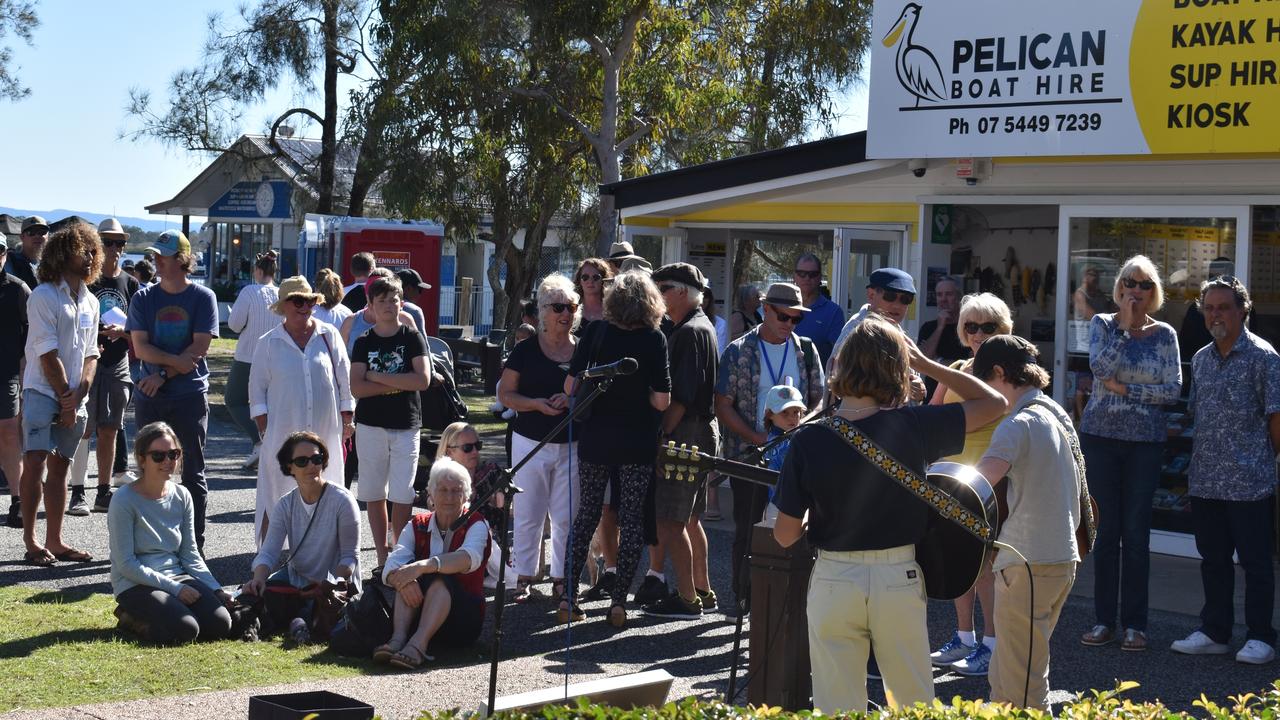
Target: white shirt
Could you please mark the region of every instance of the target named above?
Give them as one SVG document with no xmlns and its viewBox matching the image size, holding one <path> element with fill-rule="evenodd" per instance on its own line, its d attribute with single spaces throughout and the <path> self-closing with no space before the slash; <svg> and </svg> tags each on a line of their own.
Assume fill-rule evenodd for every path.
<svg viewBox="0 0 1280 720">
<path fill-rule="evenodd" d="M 57 400 L 58 394 L 49 383 L 41 366 L 40 357 L 55 349 L 64 368 L 69 386 L 74 389 L 80 384 L 86 358 L 100 356 L 97 341 L 99 322 L 99 302 L 82 282 L 78 295 L 73 297 L 69 286 L 64 279 L 54 283 L 42 283 L 33 289 L 27 303 L 29 329 L 25 353 L 26 366 L 23 376 L 23 388 L 37 391 Z M 81 407 L 87 401 L 87 397 L 81 400 Z M 15 342 L 11 337 L 6 342 Z"/>
<path fill-rule="evenodd" d="M 757 397 L 757 430 L 763 430 L 764 424 L 765 406 L 769 390 L 776 385 L 789 385 L 798 387 L 798 380 L 800 373 L 796 356 L 798 346 L 793 337 L 788 337 L 784 343 L 772 344 L 759 337 L 759 350 L 761 354 L 759 361 L 759 385 Z M 771 375 L 769 363 L 772 363 L 772 369 L 778 375 Z M 786 350 L 785 363 L 783 355 Z"/>
<path fill-rule="evenodd" d="M 355 404 L 350 392 L 350 362 L 338 331 L 326 323 L 315 321 L 315 328 L 304 350 L 299 348 L 281 323 L 259 339 L 252 361 L 248 387 L 251 417 L 268 416 L 267 429 L 262 441 L 264 459 L 259 463 L 255 519 L 255 539 L 258 535 L 262 517 L 269 513 L 279 498 L 295 487 L 294 479 L 280 472 L 279 464 L 274 462 L 275 454 L 291 432 L 309 430 L 319 435 L 328 449 L 329 463 L 323 474 L 325 480 L 339 487 L 344 486 L 344 466 L 342 454 L 342 419 L 340 413 L 353 411 Z"/>
<path fill-rule="evenodd" d="M 230 312 L 227 323 L 228 327 L 239 335 L 235 350 L 234 360 L 251 364 L 259 338 L 282 322 L 282 318 L 270 308 L 278 299 L 278 287 L 274 285 L 250 284 L 241 290 Z"/>
<path fill-rule="evenodd" d="M 714 323 L 717 339 L 718 353 L 722 355 L 727 347 L 728 341 L 728 325 L 724 318 L 717 316 L 714 319 Z"/>
<path fill-rule="evenodd" d="M 382 576 L 384 583 L 391 572 L 408 564 L 424 558 L 416 558 L 415 532 L 412 519 L 400 533 L 396 546 L 387 557 Z M 480 565 L 483 560 L 485 548 L 490 538 L 487 522 L 480 520 L 470 526 L 459 549 L 468 555 L 470 562 L 466 572 L 474 572 Z M 430 524 L 430 552 L 432 556 L 438 556 L 450 551 L 446 547 L 433 514 Z"/>
<path fill-rule="evenodd" d="M 332 308 L 326 308 L 319 304 L 314 307 L 312 315 L 316 319 L 329 324 L 340 330 L 344 321 L 353 314 L 349 308 L 339 303 Z"/>
</svg>

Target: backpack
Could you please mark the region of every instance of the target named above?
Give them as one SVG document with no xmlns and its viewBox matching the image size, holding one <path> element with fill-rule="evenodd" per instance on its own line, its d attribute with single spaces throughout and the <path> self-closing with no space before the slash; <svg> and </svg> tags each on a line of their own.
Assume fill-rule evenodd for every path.
<svg viewBox="0 0 1280 720">
<path fill-rule="evenodd" d="M 376 648 L 389 640 L 392 633 L 392 618 L 396 591 L 382 583 L 380 578 L 374 577 L 363 584 L 361 593 L 345 605 L 329 635 L 329 649 L 341 656 L 350 657 L 368 658 Z"/>
<path fill-rule="evenodd" d="M 428 389 L 421 391 L 421 421 L 422 427 L 435 430 L 442 430 L 452 423 L 466 420 L 468 416 L 468 409 L 457 389 L 453 376 L 445 360 L 434 354 L 429 354 L 432 365 L 432 378 L 441 378 L 439 383 L 434 382 Z"/>
</svg>

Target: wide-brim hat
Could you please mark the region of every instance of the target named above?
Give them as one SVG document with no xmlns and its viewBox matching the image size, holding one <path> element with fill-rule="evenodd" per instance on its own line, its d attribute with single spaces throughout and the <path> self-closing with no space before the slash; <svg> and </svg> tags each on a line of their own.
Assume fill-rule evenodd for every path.
<svg viewBox="0 0 1280 720">
<path fill-rule="evenodd" d="M 98 234 L 104 238 L 115 238 L 129 240 L 130 234 L 124 231 L 119 221 L 115 217 L 110 217 L 103 220 L 98 226 Z"/>
<path fill-rule="evenodd" d="M 619 272 L 639 271 L 650 275 L 653 271 L 651 263 L 646 259 L 640 256 L 630 256 L 622 260 L 619 268 Z"/>
<path fill-rule="evenodd" d="M 796 284 L 784 282 L 778 282 L 770 285 L 762 300 L 763 303 L 771 305 L 775 307 L 806 312 L 810 312 L 810 308 L 804 306 L 800 289 Z"/>
<path fill-rule="evenodd" d="M 322 294 L 314 292 L 308 281 L 304 276 L 297 275 L 285 279 L 279 284 L 278 299 L 270 308 L 277 314 L 282 314 L 284 304 L 294 298 L 301 297 L 314 300 L 318 303 L 323 302 L 325 298 Z"/>
<path fill-rule="evenodd" d="M 635 256 L 634 246 L 627 241 L 617 241 L 611 244 L 609 252 L 609 259 L 623 259 Z"/>
</svg>

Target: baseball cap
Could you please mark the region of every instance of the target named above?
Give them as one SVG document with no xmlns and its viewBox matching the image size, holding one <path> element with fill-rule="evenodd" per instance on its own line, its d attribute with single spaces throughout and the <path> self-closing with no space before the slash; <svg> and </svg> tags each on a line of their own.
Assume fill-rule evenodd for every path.
<svg viewBox="0 0 1280 720">
<path fill-rule="evenodd" d="M 433 286 L 423 281 L 421 275 L 415 270 L 410 268 L 406 268 L 395 271 L 396 277 L 400 280 L 402 287 L 416 287 L 422 290 L 429 290 Z"/>
<path fill-rule="evenodd" d="M 191 254 L 191 246 L 188 240 L 182 232 L 175 230 L 165 230 L 153 244 L 146 248 L 146 251 L 161 256 L 170 257 L 180 254 Z"/>
<path fill-rule="evenodd" d="M 878 269 L 872 272 L 867 287 L 892 290 L 917 294 L 916 288 L 910 274 L 900 269 L 888 267 Z"/>
<path fill-rule="evenodd" d="M 663 281 L 677 282 L 698 290 L 708 290 L 706 281 L 699 268 L 691 264 L 682 262 L 676 262 L 661 267 L 652 273 L 652 279 L 655 283 Z"/>
<path fill-rule="evenodd" d="M 778 385 L 773 387 L 768 391 L 765 404 L 766 410 L 777 414 L 793 407 L 798 407 L 804 410 L 806 406 L 803 398 L 798 388 L 788 385 Z"/>
<path fill-rule="evenodd" d="M 31 229 L 38 229 L 49 230 L 48 224 L 43 217 L 36 215 L 31 215 L 24 219 L 21 226 L 21 232 L 24 233 Z"/>
</svg>

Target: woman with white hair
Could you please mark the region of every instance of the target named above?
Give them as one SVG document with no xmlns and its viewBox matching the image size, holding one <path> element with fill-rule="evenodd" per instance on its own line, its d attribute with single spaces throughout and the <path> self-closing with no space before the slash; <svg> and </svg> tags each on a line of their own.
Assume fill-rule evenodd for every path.
<svg viewBox="0 0 1280 720">
<path fill-rule="evenodd" d="M 518 463 L 563 420 L 570 401 L 564 390 L 569 363 L 575 352 L 576 338 L 573 333 L 580 319 L 579 296 L 570 280 L 559 274 L 547 275 L 537 289 L 538 334 L 517 344 L 508 358 L 499 387 L 499 402 L 519 413 L 512 423 L 512 459 Z M 575 447 L 567 428 L 555 435 L 516 475 L 513 482 L 524 491 L 514 509 L 513 556 L 518 576 L 514 600 L 525 600 L 540 569 L 540 552 L 545 521 L 550 514 L 552 530 L 551 571 L 554 597 L 564 593 L 565 546 L 571 521 L 571 497 L 577 497 L 577 469 L 572 460 Z"/>
<path fill-rule="evenodd" d="M 374 650 L 373 659 L 407 669 L 418 668 L 426 659 L 429 644 L 459 648 L 472 644 L 479 636 L 484 621 L 485 603 L 483 584 L 484 567 L 492 550 L 488 525 L 480 514 L 471 514 L 461 528 L 454 530 L 452 525 L 467 512 L 471 486 L 470 472 L 460 464 L 448 458 L 440 458 L 433 464 L 427 490 L 434 509 L 414 516 L 404 528 L 383 569 L 383 582 L 397 591 L 393 616 L 393 631 L 390 641 Z"/>
<path fill-rule="evenodd" d="M 1095 625 L 1080 638 L 1084 645 L 1104 646 L 1116 639 L 1116 628 L 1124 628 L 1121 649 L 1138 652 L 1147 648 L 1149 545 L 1152 499 L 1160 478 L 1166 435 L 1164 406 L 1177 400 L 1181 389 L 1181 373 L 1177 334 L 1171 326 L 1150 317 L 1163 305 L 1164 295 L 1157 268 L 1148 257 L 1137 255 L 1127 260 L 1118 273 L 1112 293 L 1118 312 L 1095 314 L 1091 321 L 1089 359 L 1095 385 L 1080 422 L 1080 443 L 1086 461 L 1088 486 L 1099 508 L 1098 532 L 1093 551 L 1095 574 Z"/>
</svg>

